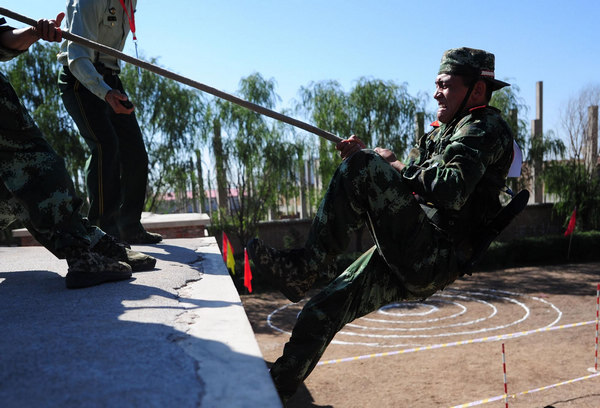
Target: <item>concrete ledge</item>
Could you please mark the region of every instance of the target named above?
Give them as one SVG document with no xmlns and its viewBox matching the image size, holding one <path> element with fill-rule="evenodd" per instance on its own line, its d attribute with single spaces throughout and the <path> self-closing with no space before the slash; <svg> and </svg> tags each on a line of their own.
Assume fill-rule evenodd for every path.
<svg viewBox="0 0 600 408">
<path fill-rule="evenodd" d="M 207 232 L 206 228 L 211 225 L 210 218 L 207 214 L 199 213 L 156 214 L 147 212 L 142 213 L 141 222 L 145 229 L 152 232 L 160 233 L 165 238 L 187 238 L 204 237 Z M 21 246 L 27 246 L 40 245 L 31 235 L 26 228 L 12 230 L 13 237 L 16 238 Z"/>
<path fill-rule="evenodd" d="M 201 226 L 203 227 L 210 226 L 210 218 L 207 214 L 199 213 L 186 213 L 164 214 L 159 214 L 144 212 L 141 219 L 142 224 L 146 227 L 156 229 L 163 228 L 187 226 Z"/>
<path fill-rule="evenodd" d="M 0 320 L 3 326 L 0 342 L 0 400 L 3 407 L 41 406 L 48 407 L 244 407 L 281 407 L 266 366 L 238 295 L 222 260 L 214 237 L 190 239 L 173 239 L 154 246 L 137 246 L 133 248 L 153 255 L 159 260 L 154 271 L 136 273 L 131 281 L 111 283 L 85 289 L 67 290 L 63 284 L 67 269 L 66 261 L 58 260 L 42 247 L 0 247 Z"/>
</svg>

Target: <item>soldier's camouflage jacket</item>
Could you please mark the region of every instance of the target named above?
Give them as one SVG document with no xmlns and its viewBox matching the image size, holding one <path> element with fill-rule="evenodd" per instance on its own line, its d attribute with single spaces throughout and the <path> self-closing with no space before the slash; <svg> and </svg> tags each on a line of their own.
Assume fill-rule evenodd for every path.
<svg viewBox="0 0 600 408">
<path fill-rule="evenodd" d="M 498 110 L 488 105 L 471 109 L 466 115 L 455 119 L 448 124 L 440 124 L 431 132 L 421 137 L 417 146 L 409 152 L 408 163 L 403 172 L 403 177 L 418 197 L 429 217 L 439 228 L 448 233 L 453 242 L 457 242 L 467 237 L 476 229 L 483 225 L 496 214 L 501 207 L 499 199 L 500 191 L 505 184 L 506 177 L 512 160 L 513 135 L 508 125 L 502 118 Z"/>
</svg>

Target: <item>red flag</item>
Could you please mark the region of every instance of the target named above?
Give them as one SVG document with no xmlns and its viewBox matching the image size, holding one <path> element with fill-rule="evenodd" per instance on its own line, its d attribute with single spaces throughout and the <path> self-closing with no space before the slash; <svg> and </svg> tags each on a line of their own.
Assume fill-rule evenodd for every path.
<svg viewBox="0 0 600 408">
<path fill-rule="evenodd" d="M 566 230 L 564 234 L 564 236 L 566 236 L 570 235 L 574 232 L 576 223 L 576 208 L 575 208 L 572 214 Z"/>
<path fill-rule="evenodd" d="M 252 275 L 248 256 L 246 248 L 244 248 L 244 286 L 248 289 L 249 293 L 252 293 L 252 284 L 251 286 Z"/>
<path fill-rule="evenodd" d="M 223 230 L 222 235 L 222 249 L 223 261 L 226 262 L 227 260 L 227 248 L 228 238 L 225 232 Z"/>
</svg>

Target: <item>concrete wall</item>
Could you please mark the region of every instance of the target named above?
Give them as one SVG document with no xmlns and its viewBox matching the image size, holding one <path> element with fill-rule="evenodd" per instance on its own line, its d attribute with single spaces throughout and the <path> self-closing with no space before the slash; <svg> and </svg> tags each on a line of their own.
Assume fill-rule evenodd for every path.
<svg viewBox="0 0 600 408">
<path fill-rule="evenodd" d="M 509 241 L 516 238 L 531 237 L 545 235 L 560 234 L 564 232 L 563 221 L 552 213 L 552 204 L 533 204 L 527 206 L 499 236 L 498 241 Z M 288 248 L 302 246 L 307 236 L 312 220 L 299 220 L 295 219 L 264 222 L 259 225 L 259 236 L 270 245 L 277 248 Z M 359 250 L 365 250 L 374 244 L 369 233 L 365 228 L 360 239 L 355 236 L 350 243 L 349 251 L 357 250 L 357 243 L 359 240 L 362 246 Z"/>
<path fill-rule="evenodd" d="M 303 246 L 307 238 L 312 221 L 312 219 L 296 219 L 292 220 L 282 220 L 259 223 L 259 237 L 272 246 L 278 248 L 290 248 Z M 348 251 L 356 251 L 365 251 L 373 245 L 373 241 L 368 230 L 366 228 L 356 233 L 349 243 Z"/>
<path fill-rule="evenodd" d="M 157 214 L 145 212 L 142 214 L 141 223 L 147 231 L 161 234 L 163 239 L 178 238 L 195 238 L 207 236 L 206 229 L 210 224 L 210 217 L 206 214 L 194 213 Z M 23 228 L 12 230 L 12 235 L 14 239 L 18 241 L 20 246 L 36 246 L 40 245 L 31 235 L 27 229 Z"/>
<path fill-rule="evenodd" d="M 544 203 L 540 204 L 531 204 L 526 207 L 500 235 L 497 240 L 505 242 L 518 238 L 560 234 L 564 233 L 565 227 L 563 224 L 564 220 L 554 214 L 552 210 L 554 205 L 550 203 Z"/>
</svg>

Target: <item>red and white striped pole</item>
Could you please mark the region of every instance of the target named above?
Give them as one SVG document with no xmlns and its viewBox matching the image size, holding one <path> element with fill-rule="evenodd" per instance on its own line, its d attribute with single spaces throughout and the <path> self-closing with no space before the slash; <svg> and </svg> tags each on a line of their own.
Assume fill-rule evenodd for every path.
<svg viewBox="0 0 600 408">
<path fill-rule="evenodd" d="M 502 345 L 502 358 L 503 370 L 504 386 L 505 408 L 509 408 L 508 401 L 507 380 L 506 369 L 505 347 L 504 343 L 503 342 Z"/>
<path fill-rule="evenodd" d="M 595 350 L 595 364 L 594 369 L 597 373 L 598 371 L 598 359 L 599 337 L 599 333 L 600 311 L 600 283 L 598 283 L 597 288 L 597 293 L 596 320 L 596 327 Z"/>
</svg>

